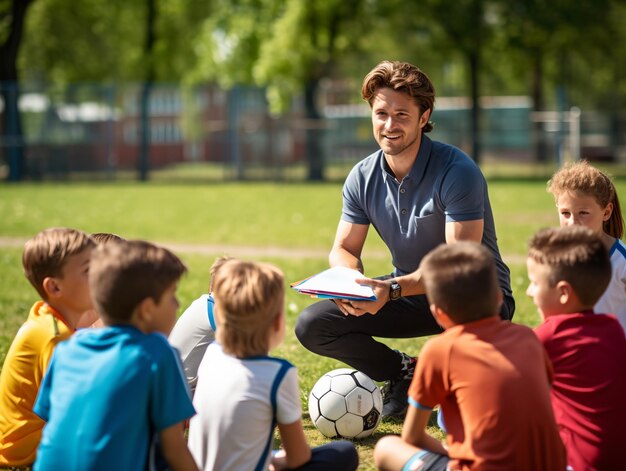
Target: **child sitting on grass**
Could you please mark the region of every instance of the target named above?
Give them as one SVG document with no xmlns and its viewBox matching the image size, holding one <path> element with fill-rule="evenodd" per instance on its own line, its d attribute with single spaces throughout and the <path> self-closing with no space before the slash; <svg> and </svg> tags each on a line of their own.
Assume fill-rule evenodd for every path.
<svg viewBox="0 0 626 471">
<path fill-rule="evenodd" d="M 296 368 L 285 360 L 268 356 L 269 351 L 282 342 L 285 328 L 284 307 L 284 281 L 282 273 L 272 265 L 242 261 L 232 259 L 225 262 L 218 270 L 213 281 L 217 327 L 217 341 L 210 344 L 200 365 L 194 403 L 198 413 L 190 422 L 189 445 L 198 467 L 208 470 L 253 470 L 282 469 L 351 471 L 357 468 L 358 456 L 353 444 L 346 441 L 336 441 L 311 449 L 306 440 L 301 420 L 301 401 Z M 272 448 L 276 424 L 284 449 L 273 455 Z"/>
<path fill-rule="evenodd" d="M 598 234 L 585 227 L 573 226 L 559 229 L 548 229 L 540 231 L 531 239 L 527 264 L 530 283 L 527 292 L 537 307 L 543 322 L 535 330 L 553 363 L 554 377 L 551 393 L 552 403 L 561 436 L 567 452 L 568 464 L 575 470 L 623 470 L 624 426 L 626 422 L 626 338 L 615 316 L 594 312 L 594 307 L 611 279 L 611 265 L 606 247 Z"/>
<path fill-rule="evenodd" d="M 59 345 L 44 379 L 34 410 L 46 423 L 34 468 L 38 471 L 59 470 L 142 470 L 155 459 L 151 449 L 152 436 L 157 433 L 163 455 L 172 470 L 198 470 L 183 438 L 183 423 L 194 411 L 177 353 L 169 344 L 166 337 L 175 323 L 178 304 L 176 296 L 177 282 L 186 269 L 182 262 L 168 250 L 143 241 L 100 244 L 93 253 L 89 279 L 94 304 L 106 327 L 79 331 L 70 341 Z"/>
<path fill-rule="evenodd" d="M 82 316 L 77 326 L 77 329 L 102 327 L 104 325 L 95 309 L 91 309 Z M 114 242 L 120 242 L 125 240 L 124 238 L 112 233 L 99 232 L 90 234 L 90 236 L 94 242 L 98 245 Z"/>
<path fill-rule="evenodd" d="M 91 253 L 96 243 L 84 232 L 67 228 L 49 228 L 37 234 L 25 244 L 22 260 L 25 276 L 42 298 L 31 307 L 28 318 L 16 335 L 9 349 L 0 374 L 0 466 L 13 467 L 30 466 L 34 462 L 44 423 L 32 410 L 41 383 L 55 347 L 73 334 L 83 314 L 92 308 L 88 282 L 88 273 Z"/>
<path fill-rule="evenodd" d="M 423 471 L 466 470 L 530 470 L 565 471 L 565 454 L 558 432 L 550 402 L 549 383 L 551 370 L 545 352 L 530 328 L 499 319 L 499 306 L 503 298 L 498 286 L 495 264 L 491 255 L 483 246 L 473 242 L 459 242 L 440 246 L 426 256 L 420 265 L 431 311 L 437 321 L 446 331 L 427 341 L 421 351 L 414 378 L 409 389 L 409 406 L 401 436 L 385 436 L 376 444 L 374 455 L 377 466 L 384 470 L 419 470 Z M 440 404 L 447 432 L 447 447 L 431 436 L 425 431 L 433 408 Z"/>
<path fill-rule="evenodd" d="M 214 313 L 214 300 L 211 293 L 213 280 L 217 271 L 229 257 L 222 256 L 216 259 L 210 269 L 210 279 L 207 294 L 203 294 L 195 300 L 191 304 L 178 319 L 169 337 L 169 343 L 179 351 L 187 380 L 193 397 L 197 382 L 197 374 L 200 363 L 209 344 L 215 340 L 215 333 L 216 327 Z"/>
</svg>

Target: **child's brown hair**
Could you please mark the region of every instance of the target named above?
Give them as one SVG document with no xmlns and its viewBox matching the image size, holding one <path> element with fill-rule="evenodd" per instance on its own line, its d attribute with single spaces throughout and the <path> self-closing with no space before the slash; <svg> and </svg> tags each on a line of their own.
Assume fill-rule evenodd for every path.
<svg viewBox="0 0 626 471">
<path fill-rule="evenodd" d="M 498 314 L 499 304 L 499 288 L 495 263 L 491 254 L 479 243 L 467 241 L 462 241 L 452 244 L 443 244 L 432 251 L 422 260 L 420 267 L 429 302 L 434 304 L 440 308 L 457 324 L 465 323 Z"/>
<path fill-rule="evenodd" d="M 267 354 L 269 349 L 269 332 L 278 315 L 282 315 L 284 307 L 284 276 L 278 268 L 269 264 L 232 259 L 224 262 L 217 271 L 213 283 L 213 294 L 215 301 L 215 309 L 218 325 L 216 336 L 225 352 L 238 357 Z"/>
<path fill-rule="evenodd" d="M 530 239 L 528 257 L 537 263 L 545 266 L 549 269 L 548 281 L 552 287 L 560 281 L 567 281 L 571 286 L 581 303 L 590 306 L 594 306 L 606 289 L 612 276 L 612 268 L 607 249 L 599 236 L 590 229 L 582 226 L 569 226 L 558 228 L 547 228 L 539 231 Z"/>
<path fill-rule="evenodd" d="M 548 190 L 557 200 L 560 195 L 566 192 L 572 192 L 593 197 L 602 208 L 606 208 L 609 203 L 613 204 L 611 216 L 603 225 L 604 232 L 618 239 L 622 238 L 624 231 L 624 222 L 616 189 L 610 177 L 583 160 L 575 163 L 566 164 L 563 168 L 556 172 L 548 182 Z"/>
<path fill-rule="evenodd" d="M 100 232 L 98 233 L 91 233 L 91 237 L 97 244 L 113 242 L 121 242 L 125 240 L 125 239 L 118 235 L 113 233 Z"/>
<path fill-rule="evenodd" d="M 138 305 L 147 297 L 159 302 L 164 292 L 186 272 L 186 267 L 177 256 L 168 250 L 145 241 L 135 240 L 101 244 L 93 251 L 90 267 L 89 281 L 92 298 L 99 314 L 109 323 L 129 321 Z"/>
<path fill-rule="evenodd" d="M 47 295 L 43 287 L 43 280 L 48 277 L 62 277 L 63 269 L 69 258 L 95 246 L 95 242 L 89 235 L 82 231 L 70 228 L 59 227 L 45 229 L 26 242 L 22 256 L 22 263 L 25 276 L 43 299 L 47 301 Z"/>
</svg>

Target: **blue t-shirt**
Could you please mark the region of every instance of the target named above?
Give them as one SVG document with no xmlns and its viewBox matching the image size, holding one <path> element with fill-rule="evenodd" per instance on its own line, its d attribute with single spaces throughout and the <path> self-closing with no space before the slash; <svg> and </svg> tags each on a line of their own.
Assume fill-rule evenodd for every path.
<svg viewBox="0 0 626 471">
<path fill-rule="evenodd" d="M 390 250 L 396 276 L 408 274 L 416 270 L 424 256 L 437 246 L 445 242 L 445 223 L 484 219 L 484 225 L 482 243 L 492 254 L 496 262 L 500 286 L 506 294 L 511 295 L 509 269 L 503 262 L 498 249 L 494 222 L 485 179 L 477 165 L 464 153 L 454 146 L 431 140 L 422 133 L 422 139 L 416 160 L 410 172 L 399 183 L 386 163 L 382 150 L 375 152 L 358 163 L 351 171 L 344 183 L 342 220 L 355 224 L 372 225 Z"/>
<path fill-rule="evenodd" d="M 101 329 L 87 329 L 78 333 L 56 348 L 33 410 L 46 422 L 34 467 L 36 471 L 58 470 L 142 470 L 146 468 L 152 435 L 190 417 L 195 414 L 177 353 L 162 334 L 145 334 L 132 326 L 114 326 Z"/>
</svg>

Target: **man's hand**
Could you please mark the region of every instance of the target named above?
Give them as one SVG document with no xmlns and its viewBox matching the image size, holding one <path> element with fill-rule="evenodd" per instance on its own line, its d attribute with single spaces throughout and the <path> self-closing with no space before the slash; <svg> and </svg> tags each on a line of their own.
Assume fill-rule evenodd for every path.
<svg viewBox="0 0 626 471">
<path fill-rule="evenodd" d="M 340 299 L 333 300 L 346 317 L 348 315 L 361 316 L 365 314 L 376 314 L 389 300 L 389 290 L 390 282 L 387 280 L 380 280 L 368 278 L 356 279 L 357 284 L 371 286 L 377 299 L 374 301 L 363 301 Z"/>
</svg>

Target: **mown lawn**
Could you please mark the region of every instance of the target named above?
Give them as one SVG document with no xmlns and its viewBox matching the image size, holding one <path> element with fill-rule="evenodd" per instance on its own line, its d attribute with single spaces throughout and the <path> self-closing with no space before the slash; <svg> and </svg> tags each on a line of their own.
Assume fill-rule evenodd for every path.
<svg viewBox="0 0 626 471">
<path fill-rule="evenodd" d="M 0 361 L 1 365 L 11 341 L 37 296 L 23 276 L 21 265 L 21 243 L 39 230 L 52 226 L 71 226 L 90 232 L 115 232 L 127 238 L 141 238 L 164 244 L 175 244 L 190 270 L 180 283 L 179 298 L 184 307 L 206 290 L 209 268 L 215 257 L 227 253 L 243 254 L 243 258 L 270 261 L 282 269 L 288 282 L 298 280 L 327 267 L 326 254 L 331 245 L 341 209 L 341 185 L 337 183 L 317 184 L 242 183 L 194 185 L 157 183 L 139 184 L 127 183 L 96 183 L 0 185 L 0 265 L 1 269 L 0 298 Z M 511 268 L 513 291 L 518 303 L 514 321 L 533 326 L 539 321 L 532 303 L 524 294 L 526 287 L 525 252 L 528 238 L 539 228 L 556 224 L 557 218 L 552 198 L 545 190 L 545 179 L 495 179 L 490 182 L 490 192 L 502 254 Z M 300 345 L 293 333 L 294 322 L 299 312 L 313 300 L 287 289 L 286 309 L 288 326 L 285 341 L 273 354 L 287 358 L 299 368 L 306 433 L 312 445 L 327 441 L 308 420 L 307 407 L 308 393 L 315 382 L 325 371 L 343 366 L 337 362 L 311 354 Z M 389 272 L 391 266 L 384 247 L 372 229 L 365 251 L 364 261 L 367 275 L 374 276 Z M 364 470 L 373 468 L 372 449 L 377 439 L 385 433 L 400 433 L 401 423 L 384 421 L 373 436 L 357 443 Z M 426 339 L 389 340 L 388 345 L 416 355 Z M 626 181 L 618 179 L 618 189 L 626 190 Z"/>
</svg>

